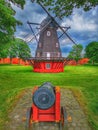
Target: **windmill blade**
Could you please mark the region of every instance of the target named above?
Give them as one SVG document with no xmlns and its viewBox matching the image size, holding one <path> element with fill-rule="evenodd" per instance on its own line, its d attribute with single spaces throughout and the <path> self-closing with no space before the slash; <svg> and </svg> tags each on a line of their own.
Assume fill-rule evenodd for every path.
<svg viewBox="0 0 98 130">
<path fill-rule="evenodd" d="M 35 28 L 39 30 L 40 28 L 41 27 L 37 27 Z"/>
<path fill-rule="evenodd" d="M 38 43 L 38 40 L 33 30 L 29 21 L 27 21 L 27 23 L 29 26 L 34 36 L 37 43 Z"/>
<path fill-rule="evenodd" d="M 59 39 L 65 34 L 63 33 L 57 38 Z M 70 29 L 70 27 L 62 27 L 67 29 L 64 31 L 68 31 L 66 30 Z"/>
<path fill-rule="evenodd" d="M 61 26 L 62 28 L 67 29 L 67 30 L 71 28 L 70 26 L 68 27 Z"/>
<path fill-rule="evenodd" d="M 28 24 L 40 25 L 40 23 L 35 23 L 27 21 Z"/>
<path fill-rule="evenodd" d="M 52 21 L 54 19 L 50 14 L 41 3 L 42 2 L 38 2 L 38 3 L 48 15 L 48 17 L 49 15 L 51 19 L 52 17 Z"/>
<path fill-rule="evenodd" d="M 38 35 L 46 29 L 48 25 L 52 22 L 52 20 L 48 20 L 50 21 L 36 34 L 34 34 L 34 31 L 32 31 L 34 35 L 32 38 L 27 41 L 28 42 L 29 42 L 33 41 L 36 36 L 36 39 Z M 31 26 L 29 27 L 32 28 Z M 32 30 L 33 30 L 34 29 L 32 29 Z M 37 41 L 38 41 L 38 40 L 37 39 Z"/>
<path fill-rule="evenodd" d="M 68 33 L 66 33 L 66 31 L 54 20 L 58 26 L 67 37 L 76 45 L 77 45 L 75 41 L 70 37 Z"/>
<path fill-rule="evenodd" d="M 50 14 L 41 3 L 42 2 L 38 2 L 39 4 L 44 10 L 48 15 L 49 17 L 50 15 L 50 17 L 56 24 L 62 31 L 75 45 L 77 45 L 73 39 L 69 36 L 70 35 L 66 33 L 66 32 L 58 23 Z"/>
<path fill-rule="evenodd" d="M 28 43 L 29 42 L 30 42 L 32 38 L 32 41 L 35 39 L 33 35 L 29 34 L 28 36 L 27 34 L 24 38 L 24 41 Z"/>
</svg>

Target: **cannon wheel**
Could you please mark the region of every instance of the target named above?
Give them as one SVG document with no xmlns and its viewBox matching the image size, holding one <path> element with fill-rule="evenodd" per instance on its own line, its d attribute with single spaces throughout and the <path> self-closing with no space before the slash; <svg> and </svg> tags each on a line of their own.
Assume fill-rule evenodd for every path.
<svg viewBox="0 0 98 130">
<path fill-rule="evenodd" d="M 26 130 L 30 130 L 31 128 L 31 120 L 32 108 L 31 107 L 27 109 L 26 118 Z"/>
<path fill-rule="evenodd" d="M 67 121 L 67 115 L 65 107 L 61 107 L 61 126 L 62 128 L 66 128 L 68 122 Z"/>
</svg>

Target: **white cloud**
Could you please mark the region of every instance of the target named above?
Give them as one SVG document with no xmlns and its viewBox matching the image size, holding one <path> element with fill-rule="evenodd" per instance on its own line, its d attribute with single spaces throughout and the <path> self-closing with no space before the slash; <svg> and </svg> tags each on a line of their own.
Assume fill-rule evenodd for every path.
<svg viewBox="0 0 98 130">
<path fill-rule="evenodd" d="M 77 11 L 76 10 L 74 15 L 72 15 L 71 19 L 69 18 L 66 19 L 65 22 L 62 23 L 62 26 L 71 26 L 71 29 L 75 31 L 95 31 L 97 29 L 97 25 L 94 20 L 96 19 L 89 19 L 85 17 L 84 18 L 84 14 L 83 10 L 81 14 Z M 94 12 L 93 12 L 94 14 L 96 13 Z M 88 15 L 87 17 L 89 17 Z"/>
<path fill-rule="evenodd" d="M 62 52 L 62 56 L 65 57 L 67 57 L 69 53 L 66 53 Z"/>
<path fill-rule="evenodd" d="M 19 33 L 20 36 L 23 36 L 27 34 L 27 33 L 21 30 Z"/>
<path fill-rule="evenodd" d="M 94 9 L 92 12 L 92 14 L 94 17 L 97 13 L 98 12 Z"/>
<path fill-rule="evenodd" d="M 65 45 L 69 46 L 73 43 L 67 38 L 64 38 L 60 41 L 61 45 L 61 46 L 65 46 Z"/>
</svg>

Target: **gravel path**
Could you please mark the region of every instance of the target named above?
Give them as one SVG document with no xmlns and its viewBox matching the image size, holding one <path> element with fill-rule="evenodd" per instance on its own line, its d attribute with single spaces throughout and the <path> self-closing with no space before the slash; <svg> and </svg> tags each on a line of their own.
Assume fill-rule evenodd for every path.
<svg viewBox="0 0 98 130">
<path fill-rule="evenodd" d="M 67 114 L 71 116 L 72 118 L 72 122 L 68 123 L 66 128 L 63 129 L 65 130 L 91 130 L 91 129 L 88 124 L 86 116 L 81 108 L 79 104 L 73 95 L 72 91 L 71 91 L 68 89 L 61 89 L 61 106 L 65 106 L 66 108 Z M 31 107 L 32 101 L 32 90 L 30 89 L 28 89 L 24 95 L 19 101 L 16 106 L 13 110 L 9 115 L 10 121 L 8 122 L 7 123 L 4 129 L 5 130 L 25 130 L 25 120 L 26 112 L 28 107 Z M 56 123 L 42 123 L 44 122 L 40 123 L 33 124 L 34 128 L 33 126 L 32 130 L 59 130 L 58 124 Z"/>
</svg>

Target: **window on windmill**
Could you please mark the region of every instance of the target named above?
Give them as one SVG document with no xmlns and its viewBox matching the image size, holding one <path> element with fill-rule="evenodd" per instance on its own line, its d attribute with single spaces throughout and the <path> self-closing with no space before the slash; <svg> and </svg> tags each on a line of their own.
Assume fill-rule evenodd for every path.
<svg viewBox="0 0 98 130">
<path fill-rule="evenodd" d="M 50 69 L 51 67 L 50 63 L 46 63 L 46 69 Z"/>
<path fill-rule="evenodd" d="M 47 31 L 47 36 L 50 36 L 51 34 L 51 32 L 49 31 Z"/>
<path fill-rule="evenodd" d="M 60 52 L 58 52 L 58 57 L 60 57 Z"/>
<path fill-rule="evenodd" d="M 58 43 L 56 43 L 56 47 L 58 47 Z"/>
<path fill-rule="evenodd" d="M 39 47 L 41 47 L 41 43 L 39 43 Z"/>
<path fill-rule="evenodd" d="M 41 56 L 40 55 L 39 51 L 38 53 L 37 51 L 37 57 Z"/>
</svg>

